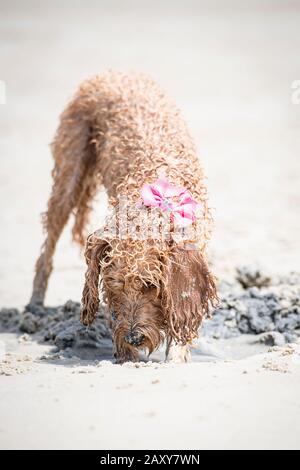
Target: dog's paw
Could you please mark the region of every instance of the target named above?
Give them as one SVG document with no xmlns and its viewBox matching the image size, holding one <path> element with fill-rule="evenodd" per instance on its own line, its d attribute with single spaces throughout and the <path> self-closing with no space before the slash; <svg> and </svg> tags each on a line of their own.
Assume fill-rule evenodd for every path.
<svg viewBox="0 0 300 470">
<path fill-rule="evenodd" d="M 117 364 L 121 365 L 127 362 L 139 362 L 139 360 L 138 356 L 131 354 L 127 354 L 123 356 L 120 356 L 115 353 L 114 356 L 115 360 L 115 364 Z"/>
<path fill-rule="evenodd" d="M 29 312 L 33 314 L 34 315 L 40 315 L 46 312 L 43 304 L 43 302 L 35 302 L 29 301 L 31 302 L 27 304 L 24 309 L 25 312 Z"/>
<path fill-rule="evenodd" d="M 166 356 L 166 362 L 173 363 L 183 363 L 190 362 L 191 358 L 190 349 L 188 345 L 183 345 L 185 346 L 179 345 L 174 345 L 171 345 Z"/>
</svg>

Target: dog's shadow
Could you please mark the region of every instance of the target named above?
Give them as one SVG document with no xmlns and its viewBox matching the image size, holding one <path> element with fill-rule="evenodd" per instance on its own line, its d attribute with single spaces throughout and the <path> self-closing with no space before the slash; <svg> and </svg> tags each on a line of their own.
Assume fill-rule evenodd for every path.
<svg viewBox="0 0 300 470">
<path fill-rule="evenodd" d="M 71 367 L 78 366 L 94 366 L 99 364 L 103 361 L 118 365 L 113 353 L 113 347 L 112 340 L 108 338 L 103 338 L 97 342 L 97 345 L 91 345 L 88 341 L 88 343 L 83 342 L 82 339 L 78 342 L 74 341 L 73 345 L 63 349 L 59 349 L 55 345 L 49 352 L 49 353 L 42 356 L 38 359 L 38 362 L 45 362 L 53 364 L 57 366 Z M 145 353 L 141 352 L 139 356 L 139 361 L 143 363 L 160 363 L 164 361 L 164 352 L 162 348 L 154 353 L 151 357 L 147 356 Z"/>
</svg>

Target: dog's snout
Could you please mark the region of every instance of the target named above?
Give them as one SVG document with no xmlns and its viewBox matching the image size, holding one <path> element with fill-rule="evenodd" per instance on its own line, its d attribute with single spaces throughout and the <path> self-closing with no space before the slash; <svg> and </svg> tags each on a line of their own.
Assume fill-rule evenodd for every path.
<svg viewBox="0 0 300 470">
<path fill-rule="evenodd" d="M 127 343 L 134 346 L 138 346 L 141 345 L 144 339 L 144 335 L 134 331 L 130 331 L 124 338 Z"/>
</svg>

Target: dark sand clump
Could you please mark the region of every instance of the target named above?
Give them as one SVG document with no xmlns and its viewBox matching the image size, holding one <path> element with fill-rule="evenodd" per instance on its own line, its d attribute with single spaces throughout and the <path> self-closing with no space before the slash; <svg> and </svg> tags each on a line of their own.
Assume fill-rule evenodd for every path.
<svg viewBox="0 0 300 470">
<path fill-rule="evenodd" d="M 79 320 L 80 314 L 80 303 L 69 300 L 64 305 L 56 307 L 37 307 L 21 312 L 16 309 L 11 309 L 3 308 L 0 312 L 0 332 L 6 331 L 18 333 L 26 333 L 32 336 L 33 339 L 39 342 L 48 342 L 55 345 L 58 350 L 63 350 L 68 355 L 77 355 L 81 357 L 89 356 L 89 351 L 101 350 L 101 353 L 110 354 L 112 353 L 111 335 L 101 309 L 95 323 L 87 328 L 81 324 Z"/>
<path fill-rule="evenodd" d="M 233 282 L 221 282 L 219 287 L 220 297 L 220 306 L 213 314 L 212 319 L 204 321 L 201 331 L 201 336 L 226 339 L 238 336 L 242 334 L 252 334 L 259 335 L 259 341 L 272 345 L 281 345 L 287 342 L 294 342 L 300 335 L 300 274 L 293 273 L 285 277 L 270 277 L 255 269 L 239 268 Z M 37 341 L 53 343 L 59 350 L 63 350 L 66 354 L 84 356 L 87 351 L 101 350 L 101 354 L 112 354 L 111 334 L 108 328 L 101 308 L 94 324 L 87 328 L 79 322 L 80 312 L 80 304 L 70 300 L 60 307 L 38 307 L 22 312 L 13 308 L 4 308 L 0 310 L 0 332 L 28 333 Z"/>
<path fill-rule="evenodd" d="M 292 273 L 287 276 L 277 276 L 271 277 L 264 274 L 259 270 L 244 268 L 238 268 L 234 282 L 221 282 L 219 288 L 221 302 L 218 309 L 216 309 L 211 320 L 205 321 L 201 331 L 203 335 L 215 338 L 229 338 L 244 334 L 252 334 L 261 335 L 261 340 L 270 345 L 274 344 L 279 345 L 297 340 L 300 335 L 300 274 Z"/>
</svg>

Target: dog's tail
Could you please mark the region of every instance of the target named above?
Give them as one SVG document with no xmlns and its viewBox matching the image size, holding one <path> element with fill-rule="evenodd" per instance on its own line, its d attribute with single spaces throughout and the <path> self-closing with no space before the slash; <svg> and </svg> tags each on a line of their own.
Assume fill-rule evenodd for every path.
<svg viewBox="0 0 300 470">
<path fill-rule="evenodd" d="M 89 219 L 92 201 L 101 182 L 101 178 L 97 174 L 96 168 L 97 160 L 97 155 L 93 139 L 93 129 L 88 108 L 83 96 L 79 92 L 65 109 L 61 116 L 59 126 L 51 147 L 52 152 L 55 162 L 53 173 L 54 182 L 58 179 L 62 181 L 60 195 L 56 193 L 56 196 L 60 198 L 60 203 L 63 204 L 63 200 L 71 201 L 72 211 L 75 217 L 75 222 L 72 231 L 73 240 L 84 247 L 86 240 L 86 229 Z M 45 229 L 48 230 L 48 215 L 46 212 L 44 220 Z"/>
</svg>

